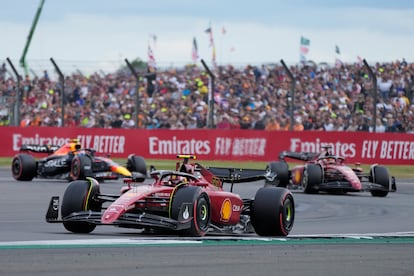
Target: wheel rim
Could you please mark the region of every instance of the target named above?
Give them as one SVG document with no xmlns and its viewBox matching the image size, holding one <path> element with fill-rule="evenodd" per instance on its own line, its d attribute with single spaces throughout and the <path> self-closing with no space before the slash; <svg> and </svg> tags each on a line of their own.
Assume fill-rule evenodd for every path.
<svg viewBox="0 0 414 276">
<path fill-rule="evenodd" d="M 294 208 L 292 200 L 288 197 L 285 202 L 284 204 L 283 211 L 283 218 L 284 216 L 283 222 L 285 229 L 291 229 L 293 224 L 294 218 Z"/>
<path fill-rule="evenodd" d="M 197 221 L 199 228 L 203 230 L 203 231 L 207 229 L 209 220 L 209 207 L 207 201 L 203 196 L 202 198 L 200 198 L 197 205 L 198 207 L 197 213 L 198 215 L 196 219 L 197 219 Z"/>
<path fill-rule="evenodd" d="M 16 175 L 20 175 L 21 165 L 20 166 L 20 161 L 19 159 L 15 159 L 13 162 L 12 166 L 13 174 Z"/>
<path fill-rule="evenodd" d="M 204 204 L 201 208 L 200 213 L 200 217 L 202 221 L 205 221 L 207 217 L 207 209 L 205 205 Z"/>
<path fill-rule="evenodd" d="M 72 166 L 72 173 L 73 177 L 78 178 L 79 176 L 79 171 L 80 171 L 79 167 L 79 163 L 77 158 L 76 157 L 73 161 Z"/>
<path fill-rule="evenodd" d="M 302 177 L 302 186 L 305 190 L 307 188 L 308 182 L 308 175 L 307 170 L 304 170 Z"/>
</svg>

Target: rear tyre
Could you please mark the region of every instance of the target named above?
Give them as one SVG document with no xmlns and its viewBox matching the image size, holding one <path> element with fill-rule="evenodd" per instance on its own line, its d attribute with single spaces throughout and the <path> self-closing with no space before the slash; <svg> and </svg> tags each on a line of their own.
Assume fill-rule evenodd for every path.
<svg viewBox="0 0 414 276">
<path fill-rule="evenodd" d="M 304 169 L 302 177 L 302 184 L 304 191 L 304 193 L 310 194 L 314 194 L 318 193 L 318 189 L 316 187 L 320 185 L 322 182 L 323 178 L 323 174 L 321 166 L 316 164 L 307 164 L 305 168 Z"/>
<path fill-rule="evenodd" d="M 273 186 L 282 187 L 286 188 L 289 183 L 289 169 L 287 163 L 283 161 L 279 161 L 281 162 L 271 162 L 267 165 L 266 170 L 267 174 L 268 172 L 276 174 L 276 176 L 273 181 L 272 181 L 268 179 L 265 180 L 265 186 Z"/>
<path fill-rule="evenodd" d="M 36 175 L 37 174 L 36 169 L 36 162 L 33 156 L 32 156 L 28 154 L 17 154 L 13 159 L 11 168 L 13 177 L 17 180 L 20 181 L 31 181 Z"/>
<path fill-rule="evenodd" d="M 291 230 L 293 226 L 295 215 L 294 199 L 290 191 L 284 188 L 276 187 L 269 187 L 260 188 L 256 193 L 254 201 L 252 205 L 251 221 L 256 233 L 261 236 L 287 236 Z"/>
<path fill-rule="evenodd" d="M 372 190 L 370 191 L 372 196 L 377 197 L 386 197 L 389 191 L 390 183 L 390 178 L 388 170 L 386 167 L 376 165 L 376 166 L 371 167 L 370 174 L 373 183 L 381 185 L 384 189 L 385 190 Z"/>
<path fill-rule="evenodd" d="M 144 158 L 140 156 L 130 155 L 129 157 L 128 155 L 127 165 L 127 169 L 132 172 L 138 172 L 146 176 L 147 174 L 147 169 L 146 162 Z"/>
<path fill-rule="evenodd" d="M 65 191 L 62 202 L 61 208 L 62 220 L 64 220 L 63 224 L 66 229 L 71 232 L 78 233 L 91 233 L 97 225 L 85 222 L 81 222 L 65 221 L 69 215 L 76 212 L 92 210 L 90 211 L 101 211 L 102 203 L 97 200 L 96 196 L 100 194 L 100 188 L 97 181 L 94 179 L 89 180 L 80 180 L 74 181 L 70 183 Z"/>
<path fill-rule="evenodd" d="M 91 171 L 92 167 L 92 163 L 90 158 L 84 155 L 75 155 L 72 160 L 71 164 L 70 173 L 70 179 L 74 181 L 79 180 L 85 180 L 87 176 L 92 176 L 87 172 Z"/>
<path fill-rule="evenodd" d="M 192 236 L 197 237 L 204 236 L 208 230 L 210 223 L 211 218 L 211 214 L 210 201 L 208 195 L 199 187 L 186 186 L 177 189 L 175 193 L 171 205 L 171 218 L 180 221 L 185 221 L 191 218 L 191 224 L 190 228 L 183 231 L 183 235 L 188 236 Z"/>
</svg>

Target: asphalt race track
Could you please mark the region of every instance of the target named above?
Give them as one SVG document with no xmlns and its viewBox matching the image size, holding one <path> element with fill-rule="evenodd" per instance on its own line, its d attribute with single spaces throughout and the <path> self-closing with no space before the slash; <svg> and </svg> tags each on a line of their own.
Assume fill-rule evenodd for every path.
<svg viewBox="0 0 414 276">
<path fill-rule="evenodd" d="M 31 182 L 17 182 L 12 178 L 9 168 L 0 168 L 0 275 L 129 275 L 133 273 L 139 275 L 273 275 L 414 275 L 414 189 L 414 179 L 397 179 L 397 192 L 391 193 L 385 198 L 374 198 L 368 193 L 337 195 L 322 194 L 306 195 L 293 190 L 296 206 L 296 215 L 294 228 L 288 238 L 264 238 L 253 235 L 222 237 L 214 235 L 209 235 L 200 239 L 182 238 L 175 236 L 152 236 L 133 229 L 125 229 L 108 226 L 98 227 L 93 233 L 84 235 L 68 233 L 61 224 L 49 224 L 45 222 L 45 213 L 51 196 L 62 195 L 68 182 L 36 179 Z M 252 197 L 262 183 L 257 182 L 246 184 L 236 184 L 234 191 L 244 197 Z M 122 185 L 121 180 L 101 183 L 101 192 L 117 194 Z"/>
</svg>

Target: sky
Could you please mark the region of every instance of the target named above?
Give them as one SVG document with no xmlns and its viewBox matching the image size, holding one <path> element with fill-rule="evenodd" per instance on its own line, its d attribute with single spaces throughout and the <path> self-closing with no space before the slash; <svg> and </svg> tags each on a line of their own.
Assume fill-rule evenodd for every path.
<svg viewBox="0 0 414 276">
<path fill-rule="evenodd" d="M 301 35 L 310 40 L 309 51 L 305 58 L 313 61 L 333 63 L 338 56 L 343 62 L 356 62 L 358 56 L 370 62 L 390 62 L 404 58 L 409 62 L 414 62 L 414 1 L 408 0 L 385 1 L 381 0 L 249 0 L 212 0 L 208 1 L 186 0 L 156 0 L 150 1 L 128 0 L 45 0 L 43 8 L 26 57 L 31 68 L 51 67 L 50 57 L 66 70 L 110 70 L 125 64 L 125 58 L 131 61 L 137 58 L 148 61 L 148 46 L 151 45 L 158 66 L 178 66 L 190 63 L 194 37 L 197 41 L 199 58 L 211 63 L 212 55 L 208 34 L 204 31 L 210 26 L 213 32 L 217 64 L 248 64 L 277 63 L 282 59 L 287 63 L 299 63 Z M 0 0 L 0 52 L 4 61 L 9 57 L 16 66 L 23 52 L 32 23 L 41 0 Z M 340 48 L 340 55 L 335 53 L 335 46 Z"/>
</svg>

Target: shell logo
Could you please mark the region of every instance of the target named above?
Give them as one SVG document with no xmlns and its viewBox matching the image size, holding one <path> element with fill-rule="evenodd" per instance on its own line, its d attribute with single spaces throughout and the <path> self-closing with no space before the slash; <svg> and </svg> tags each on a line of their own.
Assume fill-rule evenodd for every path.
<svg viewBox="0 0 414 276">
<path fill-rule="evenodd" d="M 221 220 L 224 221 L 228 221 L 230 218 L 232 214 L 232 205 L 230 199 L 227 198 L 223 201 L 220 213 L 221 215 Z"/>
</svg>

